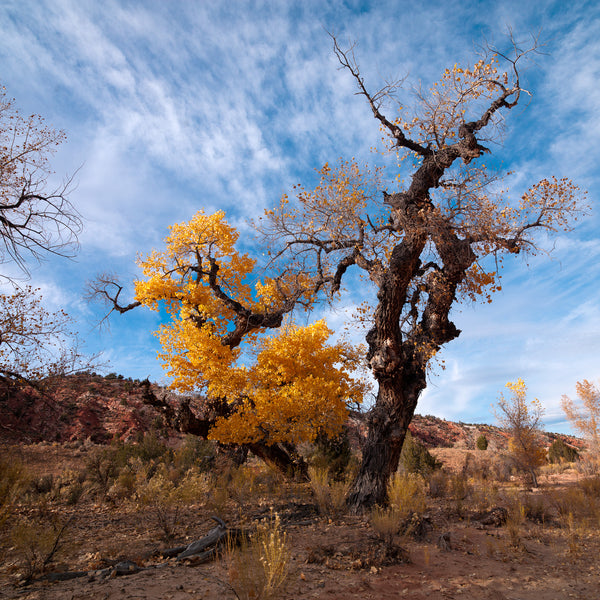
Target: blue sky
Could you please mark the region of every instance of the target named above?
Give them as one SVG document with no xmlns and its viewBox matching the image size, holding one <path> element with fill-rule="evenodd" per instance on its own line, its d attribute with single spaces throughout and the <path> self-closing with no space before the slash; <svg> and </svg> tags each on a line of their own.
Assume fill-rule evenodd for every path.
<svg viewBox="0 0 600 600">
<path fill-rule="evenodd" d="M 50 308 L 64 307 L 76 320 L 90 352 L 103 351 L 113 370 L 128 376 L 164 380 L 152 331 L 159 325 L 159 315 L 142 310 L 111 320 L 110 332 L 96 329 L 102 310 L 81 300 L 85 282 L 101 270 L 118 273 L 125 282 L 136 276 L 135 256 L 160 246 L 170 224 L 187 220 L 198 210 L 226 210 L 229 220 L 249 235 L 248 219 L 259 215 L 297 182 L 310 186 L 315 180 L 314 169 L 340 157 L 372 161 L 370 150 L 379 140 L 378 127 L 348 73 L 339 70 L 327 31 L 335 33 L 340 42 L 357 41 L 356 54 L 369 89 L 378 89 L 385 80 L 407 76 L 405 98 L 417 84 L 434 82 L 448 65 L 469 62 L 484 39 L 502 43 L 508 24 L 519 39 L 540 31 L 547 55 L 539 56 L 525 74 L 532 100 L 510 113 L 502 146 L 494 146 L 494 161 L 515 173 L 509 180 L 516 194 L 546 175 L 569 176 L 588 191 L 593 213 L 572 232 L 558 237 L 551 257 L 507 260 L 502 290 L 491 305 L 463 305 L 453 316 L 463 334 L 440 353 L 446 368 L 435 370 L 417 412 L 470 422 L 493 422 L 490 408 L 506 382 L 523 376 L 533 396 L 545 403 L 547 428 L 567 431 L 559 405 L 561 394 L 573 394 L 576 380 L 600 378 L 600 231 L 598 214 L 600 108 L 600 6 L 595 2 L 564 2 L 344 1 L 261 2 L 171 1 L 0 0 L 0 82 L 24 113 L 37 113 L 69 136 L 52 161 L 59 179 L 81 167 L 71 199 L 86 221 L 77 260 L 52 260 L 32 269 L 32 284 L 41 287 Z M 344 307 L 328 317 L 333 326 L 342 324 Z"/>
</svg>

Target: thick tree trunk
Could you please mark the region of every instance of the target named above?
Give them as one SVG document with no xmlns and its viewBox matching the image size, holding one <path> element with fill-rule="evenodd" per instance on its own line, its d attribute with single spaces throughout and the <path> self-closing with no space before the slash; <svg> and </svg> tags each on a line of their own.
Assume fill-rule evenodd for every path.
<svg viewBox="0 0 600 600">
<path fill-rule="evenodd" d="M 267 445 L 263 443 L 251 443 L 245 445 L 247 448 L 266 463 L 282 473 L 289 478 L 308 480 L 308 465 L 292 444 L 279 444 Z"/>
<path fill-rule="evenodd" d="M 404 439 L 415 410 L 420 392 L 425 388 L 414 381 L 411 385 L 403 386 L 401 379 L 399 377 L 381 382 L 376 403 L 370 412 L 368 420 L 368 434 L 364 446 L 360 470 L 352 486 L 347 503 L 352 512 L 360 512 L 376 504 L 383 505 L 387 499 L 387 488 L 390 477 L 397 470 Z"/>
<path fill-rule="evenodd" d="M 144 387 L 143 398 L 144 402 L 161 411 L 169 425 L 182 433 L 194 435 L 206 439 L 217 417 L 228 415 L 231 408 L 227 402 L 220 400 L 207 401 L 206 407 L 203 415 L 197 415 L 191 409 L 189 400 L 182 400 L 176 408 L 168 403 L 165 396 L 158 398 L 152 389 L 149 382 L 143 382 Z M 308 466 L 293 444 L 287 443 L 268 445 L 262 442 L 255 442 L 238 446 L 230 445 L 229 452 L 234 460 L 246 455 L 248 450 L 287 477 L 293 477 L 308 480 Z"/>
</svg>

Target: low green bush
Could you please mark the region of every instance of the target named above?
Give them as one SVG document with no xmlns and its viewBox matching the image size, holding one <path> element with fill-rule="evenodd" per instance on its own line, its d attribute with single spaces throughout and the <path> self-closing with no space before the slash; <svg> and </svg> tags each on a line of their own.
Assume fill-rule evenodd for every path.
<svg viewBox="0 0 600 600">
<path fill-rule="evenodd" d="M 436 460 L 424 446 L 414 439 L 409 430 L 405 438 L 400 459 L 401 466 L 406 473 L 417 473 L 426 476 L 437 469 L 441 468 L 442 464 Z"/>
<path fill-rule="evenodd" d="M 574 462 L 579 459 L 579 454 L 576 448 L 565 443 L 561 438 L 557 438 L 552 443 L 548 451 L 548 462 L 553 463 Z"/>
</svg>

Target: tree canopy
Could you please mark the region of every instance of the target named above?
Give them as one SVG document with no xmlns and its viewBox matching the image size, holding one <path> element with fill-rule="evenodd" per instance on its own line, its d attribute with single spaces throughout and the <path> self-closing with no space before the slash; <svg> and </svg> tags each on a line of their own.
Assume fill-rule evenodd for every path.
<svg viewBox="0 0 600 600">
<path fill-rule="evenodd" d="M 221 442 L 238 443 L 263 442 L 267 443 L 313 441 L 318 434 L 337 435 L 346 419 L 346 402 L 361 402 L 365 384 L 351 375 L 360 363 L 360 354 L 346 342 L 328 344 L 331 332 L 322 320 L 303 327 L 284 322 L 283 317 L 293 303 L 309 304 L 313 301 L 302 276 L 257 279 L 253 272 L 256 261 L 235 249 L 238 234 L 226 221 L 222 212 L 207 216 L 200 210 L 190 222 L 172 226 L 163 252 L 154 252 L 138 262 L 145 277 L 135 282 L 136 302 L 157 310 L 160 301 L 171 318 L 158 332 L 163 350 L 160 356 L 172 381 L 172 387 L 182 392 L 201 391 L 213 398 L 227 399 L 233 411 L 217 420 L 210 435 Z M 277 327 L 277 335 L 263 336 L 266 330 Z"/>
<path fill-rule="evenodd" d="M 187 225 L 174 227 L 164 252 L 154 253 L 141 262 L 145 277 L 136 284 L 136 302 L 125 307 L 117 303 L 121 288 L 108 277 L 96 287 L 96 293 L 105 295 L 120 312 L 142 303 L 155 307 L 158 300 L 164 301 L 173 321 L 160 333 L 175 385 L 207 385 L 208 391 L 238 403 L 238 392 L 247 389 L 239 379 L 238 348 L 243 340 L 265 352 L 257 334 L 283 326 L 284 316 L 297 309 L 310 310 L 318 300 L 336 301 L 347 296 L 356 281 L 349 273 L 355 269 L 373 290 L 373 302 L 359 309 L 368 329 L 366 361 L 378 387 L 376 400 L 368 415 L 368 431 L 360 469 L 348 501 L 356 510 L 385 501 L 388 478 L 396 470 L 406 432 L 426 383 L 429 363 L 442 346 L 461 334 L 451 319 L 452 308 L 461 301 L 491 300 L 491 294 L 500 288 L 500 267 L 504 256 L 542 252 L 545 237 L 571 228 L 574 220 L 585 211 L 582 191 L 566 177 L 547 176 L 515 196 L 502 186 L 502 175 L 482 162 L 492 143 L 498 142 L 505 118 L 525 93 L 519 68 L 537 48 L 537 40 L 524 50 L 512 39 L 507 53 L 490 49 L 472 65 L 448 67 L 430 88 L 419 87 L 415 97 L 403 98 L 403 82 L 391 84 L 372 94 L 367 88 L 352 50 L 343 50 L 334 38 L 334 52 L 366 101 L 384 135 L 384 152 L 391 152 L 398 167 L 370 169 L 353 159 L 326 165 L 319 170 L 320 181 L 313 190 L 298 185 L 257 223 L 268 259 L 256 276 L 257 260 L 232 249 L 238 235 L 224 224 L 222 213 L 198 216 Z M 398 114 L 387 117 L 385 101 L 393 97 Z M 272 407 L 285 412 L 286 402 L 277 402 Z M 228 382 L 215 382 L 220 371 Z M 260 377 L 268 383 L 270 375 L 262 371 Z"/>
</svg>

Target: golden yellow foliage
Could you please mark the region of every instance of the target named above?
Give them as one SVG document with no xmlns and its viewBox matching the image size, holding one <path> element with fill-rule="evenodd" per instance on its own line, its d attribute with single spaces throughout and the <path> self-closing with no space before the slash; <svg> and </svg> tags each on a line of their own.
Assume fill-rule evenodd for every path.
<svg viewBox="0 0 600 600">
<path fill-rule="evenodd" d="M 366 384 L 351 377 L 360 364 L 360 354 L 347 343 L 328 344 L 331 333 L 323 320 L 301 328 L 271 319 L 290 297 L 311 300 L 308 277 L 292 277 L 285 273 L 277 279 L 258 279 L 253 272 L 256 261 L 235 249 L 239 233 L 226 222 L 223 211 L 208 216 L 199 211 L 190 222 L 172 226 L 163 252 L 152 252 L 147 258 L 138 260 L 146 279 L 135 281 L 136 300 L 154 310 L 163 305 L 170 316 L 170 322 L 162 326 L 157 333 L 162 345 L 161 358 L 172 380 L 171 387 L 183 392 L 201 390 L 210 397 L 225 399 L 232 405 L 232 415 L 217 420 L 209 436 L 224 443 L 276 442 L 313 440 L 320 431 L 328 436 L 338 433 L 346 418 L 346 403 L 361 401 Z M 273 327 L 279 331 L 274 335 L 265 335 Z"/>
<path fill-rule="evenodd" d="M 245 370 L 246 384 L 242 389 L 244 400 L 233 415 L 226 419 L 219 419 L 211 434 L 212 438 L 224 442 L 245 443 L 265 438 L 272 442 L 314 440 L 319 431 L 331 436 L 339 433 L 347 417 L 346 404 L 350 401 L 360 402 L 365 389 L 365 384 L 352 378 L 351 373 L 359 364 L 360 358 L 355 350 L 344 344 L 326 345 L 331 332 L 322 320 L 313 324 L 305 327 L 287 326 L 277 336 L 263 339 L 257 345 L 258 354 L 256 364 Z"/>
</svg>

